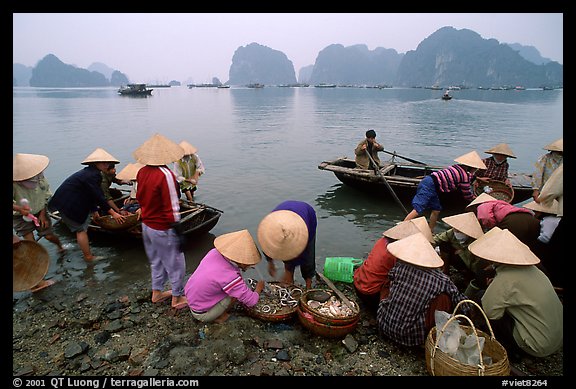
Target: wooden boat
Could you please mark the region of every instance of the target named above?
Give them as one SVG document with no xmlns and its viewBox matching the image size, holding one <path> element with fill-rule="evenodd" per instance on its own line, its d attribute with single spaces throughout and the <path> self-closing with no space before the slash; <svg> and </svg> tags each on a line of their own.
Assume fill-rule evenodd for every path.
<svg viewBox="0 0 576 389">
<path fill-rule="evenodd" d="M 120 95 L 137 96 L 146 96 L 151 95 L 153 89 L 151 89 L 147 88 L 146 84 L 128 84 L 125 86 L 121 86 L 118 92 Z"/>
<path fill-rule="evenodd" d="M 416 192 L 417 187 L 423 177 L 445 167 L 437 166 L 415 163 L 402 163 L 395 160 L 396 157 L 407 159 L 396 155 L 390 161 L 381 163 L 380 172 L 403 203 L 409 205 Z M 385 197 L 392 198 L 390 191 L 380 176 L 376 174 L 374 170 L 369 170 L 356 168 L 355 160 L 344 157 L 328 161 L 324 161 L 318 165 L 319 169 L 333 172 L 338 179 L 344 184 L 362 191 Z M 513 190 L 513 197 L 509 203 L 516 204 L 524 201 L 532 197 L 531 176 L 526 174 L 512 173 L 509 176 Z M 444 207 L 452 206 L 460 208 L 468 204 L 459 193 L 441 193 L 440 198 Z"/>
<path fill-rule="evenodd" d="M 176 224 L 175 228 L 183 235 L 187 237 L 194 237 L 202 235 L 209 232 L 217 223 L 223 211 L 201 203 L 190 202 L 187 200 L 180 200 L 180 212 L 181 220 Z M 142 233 L 141 225 L 141 221 L 131 215 L 127 218 L 126 222 L 122 225 L 117 224 L 110 215 L 96 219 L 93 217 L 91 222 L 88 227 L 88 232 L 92 235 L 102 234 L 118 236 L 128 236 L 140 238 Z M 49 213 L 52 218 L 58 222 L 62 219 L 58 211 Z M 118 204 L 122 204 L 124 199 L 130 195 L 126 194 L 113 200 Z"/>
</svg>

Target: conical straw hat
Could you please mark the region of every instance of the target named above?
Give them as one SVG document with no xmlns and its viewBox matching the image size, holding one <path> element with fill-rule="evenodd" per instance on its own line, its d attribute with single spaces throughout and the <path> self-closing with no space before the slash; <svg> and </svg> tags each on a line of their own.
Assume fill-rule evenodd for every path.
<svg viewBox="0 0 576 389">
<path fill-rule="evenodd" d="M 102 162 L 119 163 L 119 160 L 117 159 L 102 148 L 96 148 L 90 155 L 86 157 L 84 161 L 80 163 L 86 165 L 90 163 Z"/>
<path fill-rule="evenodd" d="M 29 290 L 40 282 L 47 273 L 49 266 L 49 255 L 47 250 L 40 244 L 34 241 L 25 240 L 21 240 L 13 244 L 13 291 L 17 292 Z"/>
<path fill-rule="evenodd" d="M 497 199 L 492 196 L 488 194 L 483 192 L 478 196 L 471 202 L 465 207 L 467 208 L 476 205 L 486 202 L 491 201 L 498 201 L 498 199 Z"/>
<path fill-rule="evenodd" d="M 563 138 L 561 138 L 557 140 L 544 147 L 545 150 L 563 152 Z"/>
<path fill-rule="evenodd" d="M 505 155 L 512 158 L 516 158 L 516 157 L 507 143 L 501 143 L 485 151 L 485 153 L 494 154 L 500 154 Z"/>
<path fill-rule="evenodd" d="M 42 155 L 18 153 L 13 158 L 13 181 L 23 181 L 31 178 L 35 176 L 44 171 L 47 167 L 49 163 L 49 157 Z"/>
<path fill-rule="evenodd" d="M 387 237 L 395 240 L 399 240 L 419 232 L 423 233 L 430 242 L 434 241 L 431 231 L 425 217 L 422 216 L 417 218 L 406 221 L 402 221 L 393 227 L 383 232 L 383 235 Z"/>
<path fill-rule="evenodd" d="M 270 213 L 263 218 L 258 227 L 257 236 L 258 240 L 263 252 L 271 258 L 286 261 L 294 259 L 300 255 L 306 247 L 308 242 L 308 229 L 306 224 L 302 218 L 296 213 L 288 210 L 278 210 Z"/>
<path fill-rule="evenodd" d="M 476 216 L 473 212 L 468 212 L 446 217 L 445 216 L 442 220 L 450 226 L 459 231 L 473 238 L 478 239 L 483 235 L 483 231 L 481 226 Z"/>
<path fill-rule="evenodd" d="M 459 164 L 460 164 L 480 169 L 484 169 L 488 168 L 486 166 L 478 154 L 474 149 L 473 151 L 472 151 L 457 158 L 453 160 Z"/>
<path fill-rule="evenodd" d="M 183 148 L 184 152 L 184 155 L 191 155 L 197 152 L 197 148 L 186 141 L 182 141 L 178 144 Z"/>
<path fill-rule="evenodd" d="M 443 261 L 436 252 L 432 245 L 422 233 L 418 232 L 409 236 L 391 243 L 387 247 L 388 251 L 397 258 L 405 262 L 418 266 L 429 268 L 437 268 L 442 266 L 444 262 Z"/>
<path fill-rule="evenodd" d="M 134 162 L 136 163 L 130 163 L 125 166 L 120 172 L 116 174 L 116 178 L 120 180 L 126 181 L 130 181 L 135 180 L 138 172 L 144 165 L 138 162 Z"/>
<path fill-rule="evenodd" d="M 184 150 L 179 145 L 167 138 L 159 134 L 156 134 L 146 141 L 137 149 L 133 153 L 135 160 L 145 165 L 158 166 L 166 165 L 176 161 L 182 158 L 184 154 Z"/>
<path fill-rule="evenodd" d="M 224 234 L 217 237 L 214 241 L 215 248 L 225 257 L 239 264 L 252 265 L 259 263 L 261 260 L 261 254 L 248 230 L 244 229 L 239 231 Z"/>
<path fill-rule="evenodd" d="M 501 229 L 498 227 L 493 227 L 490 231 L 486 232 L 483 236 L 471 243 L 468 247 L 471 253 L 481 258 L 497 263 L 513 265 L 533 265 L 538 264 L 540 260 L 529 248 L 507 229 Z"/>
<path fill-rule="evenodd" d="M 532 201 L 528 203 L 523 205 L 524 208 L 531 209 L 531 210 L 555 215 L 558 213 L 558 207 L 559 205 L 558 200 L 554 199 L 553 200 L 552 202 L 544 203 L 537 203 L 534 201 Z"/>
</svg>

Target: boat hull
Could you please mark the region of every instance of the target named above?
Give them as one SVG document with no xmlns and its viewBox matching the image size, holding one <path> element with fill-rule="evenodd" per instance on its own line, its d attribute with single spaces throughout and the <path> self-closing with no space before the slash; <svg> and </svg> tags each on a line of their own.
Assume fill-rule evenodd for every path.
<svg viewBox="0 0 576 389">
<path fill-rule="evenodd" d="M 344 184 L 366 193 L 393 200 L 392 196 L 385 182 L 374 171 L 355 168 L 355 161 L 347 158 L 340 158 L 335 160 L 323 162 L 317 167 L 321 170 L 332 171 L 337 178 Z M 411 207 L 411 201 L 416 193 L 418 185 L 425 176 L 443 168 L 439 166 L 393 163 L 384 163 L 380 171 L 403 204 Z M 510 178 L 514 191 L 514 196 L 510 203 L 516 204 L 531 198 L 532 192 L 529 176 L 524 174 L 512 174 Z M 443 207 L 461 209 L 469 203 L 458 193 L 440 193 L 440 199 Z"/>
</svg>

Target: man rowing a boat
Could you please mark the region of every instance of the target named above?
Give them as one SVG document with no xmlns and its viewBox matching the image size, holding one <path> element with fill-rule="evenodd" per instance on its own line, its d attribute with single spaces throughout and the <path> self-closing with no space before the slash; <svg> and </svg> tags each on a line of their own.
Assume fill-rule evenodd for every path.
<svg viewBox="0 0 576 389">
<path fill-rule="evenodd" d="M 378 151 L 382 151 L 384 150 L 383 146 L 376 142 L 376 132 L 372 129 L 366 130 L 366 138 L 359 143 L 355 149 L 355 157 L 356 167 L 362 169 L 379 169 L 381 166 L 373 166 L 366 152 L 367 149 L 376 164 L 380 165 L 380 160 L 378 156 Z"/>
</svg>

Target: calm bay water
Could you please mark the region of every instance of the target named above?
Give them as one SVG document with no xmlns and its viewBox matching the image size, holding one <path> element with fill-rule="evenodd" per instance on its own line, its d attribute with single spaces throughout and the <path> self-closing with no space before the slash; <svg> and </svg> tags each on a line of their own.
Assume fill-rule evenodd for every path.
<svg viewBox="0 0 576 389">
<path fill-rule="evenodd" d="M 461 90 L 452 92 L 453 100 L 440 100 L 442 91 L 419 89 L 300 88 L 226 89 L 174 87 L 155 89 L 149 98 L 135 98 L 117 95 L 115 88 L 67 89 L 35 88 L 13 88 L 13 152 L 43 154 L 51 159 L 45 173 L 53 192 L 67 176 L 84 167 L 79 163 L 97 147 L 102 147 L 121 161 L 118 171 L 133 160 L 132 152 L 156 132 L 178 142 L 186 140 L 196 146 L 206 169 L 195 199 L 224 211 L 220 221 L 209 234 L 188 242 L 186 253 L 188 274 L 192 272 L 219 234 L 247 228 L 255 238 L 259 221 L 281 201 L 289 199 L 306 201 L 314 206 L 318 216 L 317 269 L 321 272 L 326 257 L 338 256 L 365 257 L 383 231 L 404 218 L 397 204 L 343 186 L 332 173 L 316 168 L 320 162 L 340 156 L 353 157 L 353 150 L 368 128 L 376 129 L 378 141 L 389 151 L 435 165 L 449 165 L 457 157 L 474 149 L 483 157 L 488 156 L 483 151 L 499 143 L 508 143 L 518 158 L 509 160 L 512 171 L 530 173 L 537 158 L 544 153 L 543 146 L 563 136 L 563 90 L 526 90 L 516 91 Z M 62 225 L 55 230 L 64 242 L 72 245 L 65 256 L 59 258 L 52 244 L 39 240 L 50 252 L 51 262 L 48 277 L 77 286 L 85 286 L 95 282 L 123 282 L 150 277 L 149 267 L 141 242 L 91 238 L 94 253 L 108 258 L 92 265 L 86 265 L 71 233 Z M 258 268 L 266 276 L 266 265 L 261 263 Z M 381 160 L 390 157 L 382 152 Z M 297 270 L 297 281 L 303 282 Z"/>
</svg>

